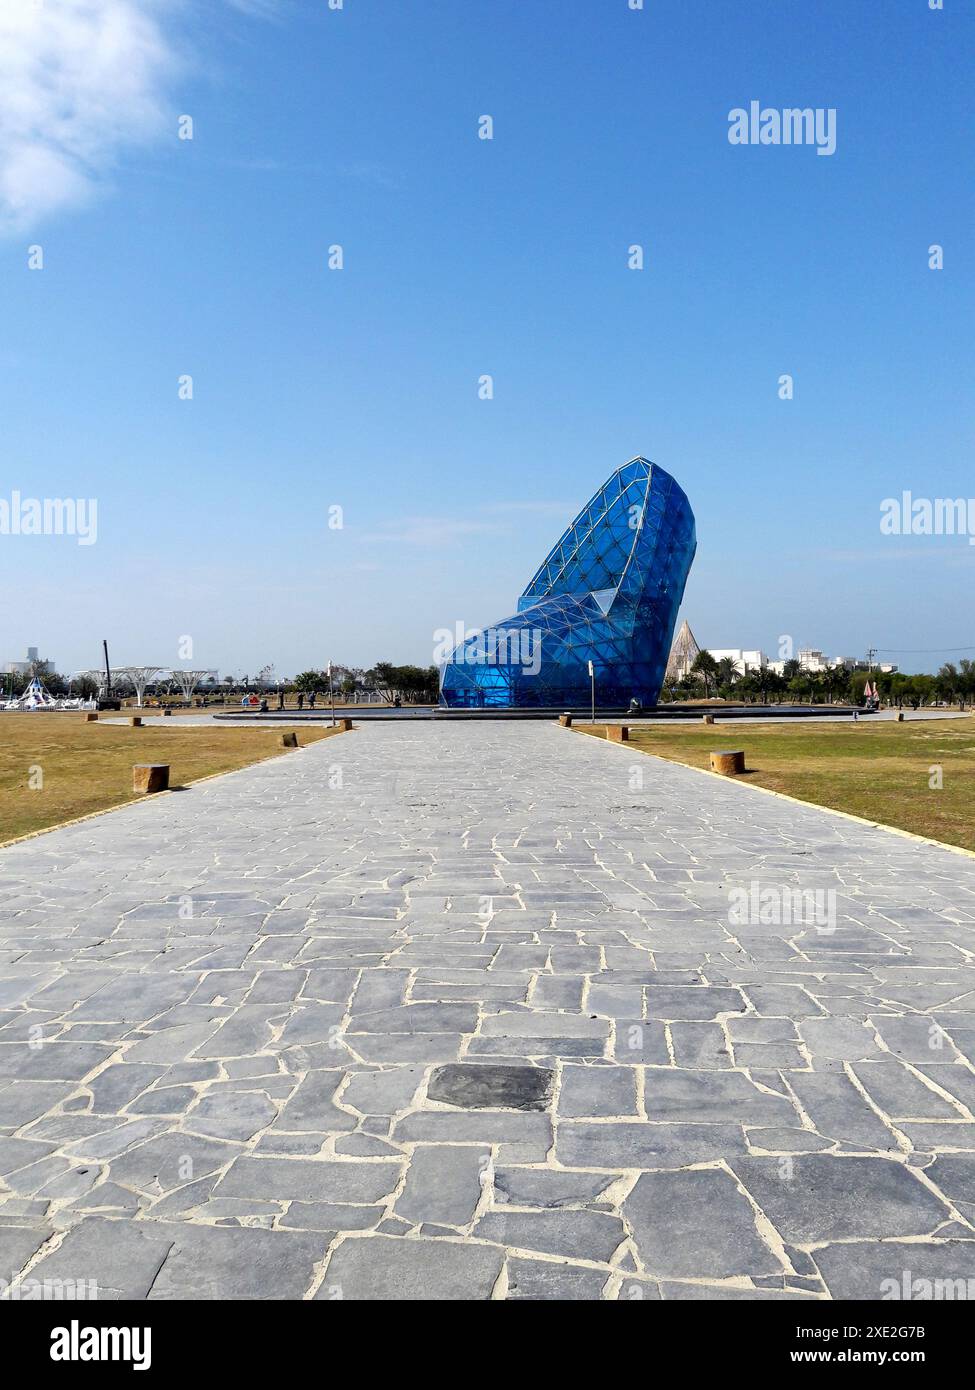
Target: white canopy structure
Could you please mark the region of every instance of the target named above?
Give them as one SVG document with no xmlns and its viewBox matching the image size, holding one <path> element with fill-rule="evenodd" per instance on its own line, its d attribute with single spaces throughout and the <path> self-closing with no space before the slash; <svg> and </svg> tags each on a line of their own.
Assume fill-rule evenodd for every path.
<svg viewBox="0 0 975 1390">
<path fill-rule="evenodd" d="M 116 668 L 114 675 L 122 683 L 128 683 L 132 685 L 136 693 L 138 708 L 143 706 L 146 687 L 157 680 L 167 668 L 154 666 L 129 666 Z"/>
<path fill-rule="evenodd" d="M 188 702 L 192 699 L 193 694 L 200 682 L 210 673 L 206 670 L 188 670 L 181 668 L 171 668 L 171 678 L 178 684 L 184 699 Z"/>
</svg>

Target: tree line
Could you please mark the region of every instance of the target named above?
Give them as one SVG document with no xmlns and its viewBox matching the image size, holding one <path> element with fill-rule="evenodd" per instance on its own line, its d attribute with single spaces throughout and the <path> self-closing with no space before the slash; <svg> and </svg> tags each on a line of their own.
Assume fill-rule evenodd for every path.
<svg viewBox="0 0 975 1390">
<path fill-rule="evenodd" d="M 731 658 L 716 659 L 709 651 L 701 650 L 689 673 L 678 681 L 665 682 L 661 698 L 670 701 L 717 697 L 751 703 L 862 703 L 866 684 L 877 687 L 881 700 L 891 706 L 916 708 L 937 703 L 965 705 L 975 703 L 975 662 L 968 659 L 944 664 L 936 674 L 907 674 L 899 672 L 876 672 L 835 666 L 820 672 L 807 671 L 795 658 L 785 662 L 781 673 L 768 668 L 740 672 Z"/>
<path fill-rule="evenodd" d="M 387 662 L 380 662 L 368 669 L 332 664 L 332 688 L 336 696 L 350 701 L 357 696 L 376 697 L 387 702 L 436 703 L 439 697 L 439 672 L 435 666 L 399 665 Z M 275 677 L 273 666 L 266 666 L 254 676 L 229 677 L 215 686 L 205 682 L 196 691 L 197 697 L 207 696 L 211 698 L 256 691 L 312 694 L 327 694 L 329 687 L 328 669 L 310 668 L 293 677 Z M 71 679 L 49 668 L 47 663 L 35 663 L 27 675 L 0 675 L 0 694 L 19 695 L 31 676 L 37 676 L 52 695 L 59 698 L 70 695 L 92 698 L 98 694 L 99 682 L 89 675 Z M 153 696 L 179 694 L 178 681 L 165 678 L 148 684 L 147 692 Z M 135 691 L 130 682 L 120 673 L 113 675 L 113 693 L 121 695 Z"/>
<path fill-rule="evenodd" d="M 397 699 L 415 703 L 436 703 L 439 697 L 439 672 L 435 666 L 398 665 L 387 662 L 380 662 L 368 670 L 332 665 L 332 689 L 336 694 L 352 700 L 357 694 L 374 695 L 391 704 Z M 285 688 L 302 693 L 327 693 L 329 689 L 329 678 L 327 670 L 310 669 L 300 673 Z"/>
</svg>

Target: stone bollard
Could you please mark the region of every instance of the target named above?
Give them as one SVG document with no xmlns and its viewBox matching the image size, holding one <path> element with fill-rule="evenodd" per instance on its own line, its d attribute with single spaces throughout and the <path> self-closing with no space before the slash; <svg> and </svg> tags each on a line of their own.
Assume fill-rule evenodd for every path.
<svg viewBox="0 0 975 1390">
<path fill-rule="evenodd" d="M 703 723 L 706 725 L 714 725 L 714 716 L 710 714 L 705 714 L 703 717 Z"/>
<path fill-rule="evenodd" d="M 709 753 L 710 767 L 711 771 L 730 776 L 745 772 L 744 753 L 742 749 L 732 751 L 714 751 Z"/>
<path fill-rule="evenodd" d="M 560 715 L 558 721 L 560 726 L 568 728 L 572 726 L 572 712 L 566 711 Z"/>
<path fill-rule="evenodd" d="M 162 764 L 133 765 L 133 789 L 136 793 L 147 794 L 168 790 L 170 766 Z"/>
<path fill-rule="evenodd" d="M 129 716 L 127 721 L 131 727 L 142 727 L 142 716 Z"/>
<path fill-rule="evenodd" d="M 609 741 L 621 743 L 629 741 L 629 728 L 624 725 L 619 726 L 611 725 L 606 725 L 606 736 Z"/>
<path fill-rule="evenodd" d="M 98 716 L 97 712 L 86 711 L 82 715 L 82 720 L 85 722 L 98 722 Z"/>
<path fill-rule="evenodd" d="M 282 733 L 281 738 L 281 746 L 287 748 L 293 748 L 298 747 L 298 740 L 296 732 L 291 731 Z"/>
</svg>

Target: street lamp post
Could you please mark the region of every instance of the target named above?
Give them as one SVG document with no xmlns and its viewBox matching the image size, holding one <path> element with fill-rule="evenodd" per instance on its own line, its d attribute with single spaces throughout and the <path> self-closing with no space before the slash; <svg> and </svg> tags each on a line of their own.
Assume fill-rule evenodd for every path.
<svg viewBox="0 0 975 1390">
<path fill-rule="evenodd" d="M 327 670 L 329 685 L 329 690 L 331 713 L 331 722 L 333 728 L 336 722 L 335 718 L 334 701 L 334 695 L 332 677 L 332 664 L 329 660 Z"/>
<path fill-rule="evenodd" d="M 589 660 L 588 665 L 588 670 L 591 682 L 591 722 L 595 724 L 595 681 L 593 660 Z"/>
</svg>

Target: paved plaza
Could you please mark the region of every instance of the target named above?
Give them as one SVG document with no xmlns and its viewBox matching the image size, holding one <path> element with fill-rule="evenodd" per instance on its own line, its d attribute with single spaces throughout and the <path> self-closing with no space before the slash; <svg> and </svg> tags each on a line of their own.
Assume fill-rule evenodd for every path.
<svg viewBox="0 0 975 1390">
<path fill-rule="evenodd" d="M 783 1299 L 924 1297 L 975 1285 L 975 860 L 544 723 L 373 723 L 280 758 L 0 850 L 0 1274 L 9 1298 L 47 1281 L 74 1281 L 106 1298 L 527 1299 Z"/>
</svg>

